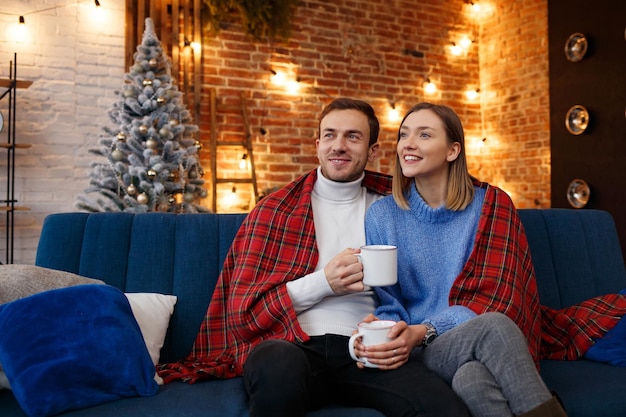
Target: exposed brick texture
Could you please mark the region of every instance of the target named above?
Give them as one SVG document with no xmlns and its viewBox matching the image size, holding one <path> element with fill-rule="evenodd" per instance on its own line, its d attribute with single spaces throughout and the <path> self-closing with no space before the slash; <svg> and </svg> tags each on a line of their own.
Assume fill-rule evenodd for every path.
<svg viewBox="0 0 626 417">
<path fill-rule="evenodd" d="M 254 145 L 259 191 L 282 185 L 316 166 L 315 143 L 319 111 L 335 96 L 359 97 L 373 104 L 381 120 L 381 158 L 370 168 L 390 173 L 393 164 L 398 121 L 386 117 L 392 102 L 402 117 L 410 106 L 424 99 L 450 105 L 459 113 L 465 124 L 471 173 L 508 191 L 518 207 L 549 206 L 550 196 L 550 170 L 547 32 L 547 0 L 512 2 L 506 0 L 480 1 L 484 11 L 477 17 L 463 0 L 408 1 L 352 0 L 304 0 L 296 13 L 292 40 L 286 43 L 268 44 L 251 43 L 234 24 L 217 37 L 204 40 L 202 71 L 201 128 L 202 154 L 206 180 L 210 178 L 210 149 L 209 88 L 216 88 L 219 109 L 216 130 L 221 139 L 242 139 L 242 119 L 236 110 L 242 90 L 246 96 Z M 0 77 L 8 77 L 9 60 L 18 52 L 18 77 L 35 81 L 29 90 L 18 91 L 17 142 L 34 144 L 30 149 L 17 151 L 17 199 L 32 210 L 16 213 L 15 263 L 32 263 L 43 218 L 53 212 L 73 211 L 75 196 L 87 186 L 89 165 L 93 158 L 87 151 L 94 145 L 104 125 L 111 126 L 106 112 L 115 98 L 113 91 L 122 85 L 124 71 L 124 0 L 101 0 L 104 21 L 93 21 L 93 2 L 87 1 L 33 14 L 56 4 L 53 0 L 3 0 L 0 11 L 16 15 L 0 14 Z M 241 149 L 231 149 L 217 155 L 220 175 L 241 175 L 237 167 Z M 300 93 L 293 95 L 271 82 L 271 71 L 285 70 L 300 81 Z M 20 14 L 26 14 L 28 34 L 17 41 L 12 32 Z M 460 56 L 453 56 L 450 47 L 465 35 L 474 41 Z M 423 84 L 426 77 L 437 83 L 439 89 L 433 96 L 424 93 Z M 467 89 L 480 89 L 480 97 L 473 101 L 464 96 Z M 0 154 L 0 185 L 6 163 Z M 414 57 L 410 51 L 424 52 L 424 57 Z M 6 104 L 0 101 L 0 111 L 6 112 Z"/>
</svg>

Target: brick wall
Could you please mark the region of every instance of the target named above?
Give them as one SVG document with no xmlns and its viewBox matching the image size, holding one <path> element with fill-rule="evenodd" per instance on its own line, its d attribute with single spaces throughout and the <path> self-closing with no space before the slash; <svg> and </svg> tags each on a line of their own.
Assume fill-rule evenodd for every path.
<svg viewBox="0 0 626 417">
<path fill-rule="evenodd" d="M 295 16 L 293 38 L 286 44 L 251 44 L 235 25 L 223 31 L 218 37 L 204 40 L 201 111 L 202 154 L 206 180 L 210 178 L 210 149 L 209 88 L 215 89 L 218 106 L 216 133 L 223 139 L 243 138 L 242 119 L 237 109 L 242 91 L 246 97 L 260 191 L 280 186 L 316 166 L 315 145 L 318 113 L 332 97 L 349 96 L 367 100 L 376 108 L 381 120 L 382 157 L 370 168 L 390 172 L 393 161 L 397 121 L 386 116 L 393 103 L 401 116 L 413 104 L 424 99 L 450 105 L 457 110 L 465 124 L 471 172 L 481 179 L 503 187 L 520 207 L 548 206 L 550 200 L 549 129 L 547 47 L 547 0 L 510 1 L 480 1 L 484 11 L 477 17 L 463 0 L 438 0 L 429 2 L 364 0 L 303 1 Z M 18 152 L 16 189 L 19 202 L 32 208 L 29 212 L 16 213 L 15 263 L 32 263 L 42 220 L 49 213 L 74 210 L 74 197 L 87 186 L 90 155 L 86 152 L 95 143 L 103 125 L 110 125 L 106 112 L 115 98 L 113 91 L 121 85 L 124 71 L 124 0 L 102 0 L 103 21 L 93 21 L 93 2 L 87 1 L 25 16 L 29 34 L 16 41 L 12 33 L 18 17 L 0 13 L 0 77 L 8 76 L 8 62 L 18 52 L 18 77 L 35 81 L 31 88 L 18 92 L 18 142 L 33 143 L 33 148 Z M 53 0 L 3 0 L 0 12 L 24 14 L 56 5 Z M 230 149 L 217 155 L 219 174 L 242 175 L 235 167 L 242 154 L 241 149 Z M 299 79 L 300 92 L 295 95 L 272 83 L 272 72 L 286 71 Z M 458 57 L 451 54 L 450 45 L 466 35 L 475 42 Z M 424 93 L 423 81 L 427 76 L 440 87 L 434 95 Z M 465 96 L 466 89 L 480 89 L 479 99 L 471 100 Z M 236 209 L 246 206 L 246 199 L 230 205 Z M 424 52 L 424 57 L 415 57 L 404 50 Z M 0 157 L 0 182 L 6 165 Z"/>
<path fill-rule="evenodd" d="M 0 11 L 4 13 L 25 14 L 24 33 L 17 33 L 18 16 L 0 14 L 0 77 L 9 78 L 9 63 L 17 52 L 17 78 L 33 80 L 31 88 L 17 91 L 16 142 L 32 144 L 31 149 L 21 149 L 16 152 L 16 197 L 20 205 L 28 206 L 31 210 L 16 212 L 15 217 L 15 263 L 33 263 L 43 217 L 50 213 L 74 211 L 74 199 L 88 184 L 88 170 L 92 156 L 86 151 L 95 144 L 103 126 L 109 123 L 107 111 L 115 99 L 113 91 L 122 85 L 124 70 L 124 0 L 102 0 L 103 8 L 96 13 L 94 1 L 82 1 L 70 5 L 66 2 L 33 0 L 2 0 Z M 0 155 L 0 193 L 5 193 L 6 161 L 4 150 Z M 5 221 L 0 217 L 0 261 L 5 262 Z M 0 103 L 0 111 L 7 116 L 8 103 L 4 99 Z M 7 141 L 6 130 L 0 133 L 0 141 Z M 65 7 L 53 8 L 59 4 L 67 4 Z"/>
</svg>

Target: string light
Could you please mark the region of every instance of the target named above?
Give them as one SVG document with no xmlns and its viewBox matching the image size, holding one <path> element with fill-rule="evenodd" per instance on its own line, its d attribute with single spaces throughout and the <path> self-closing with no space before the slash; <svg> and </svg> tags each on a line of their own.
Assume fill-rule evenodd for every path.
<svg viewBox="0 0 626 417">
<path fill-rule="evenodd" d="M 462 51 L 462 47 L 453 42 L 451 45 L 451 53 L 456 56 L 461 55 Z"/>
<path fill-rule="evenodd" d="M 242 156 L 241 160 L 239 162 L 239 169 L 243 170 L 247 168 L 247 157 L 248 157 L 247 153 L 244 153 Z"/>
<path fill-rule="evenodd" d="M 292 80 L 287 82 L 286 87 L 287 92 L 292 95 L 298 94 L 301 88 L 300 81 L 296 79 L 297 80 Z"/>
<path fill-rule="evenodd" d="M 25 16 L 44 12 L 58 9 L 70 6 L 78 5 L 76 1 L 68 3 L 62 4 L 42 9 L 35 10 L 30 12 L 18 14 L 14 13 L 7 13 L 1 12 L 0 14 L 11 16 L 18 16 L 18 21 L 20 25 L 25 25 Z M 101 5 L 100 0 L 93 0 L 96 8 L 99 8 Z"/>
<path fill-rule="evenodd" d="M 468 37 L 464 37 L 460 39 L 459 43 L 460 47 L 464 49 L 468 49 L 471 45 L 474 42 Z"/>
<path fill-rule="evenodd" d="M 387 114 L 388 120 L 391 122 L 395 122 L 399 120 L 400 119 L 400 115 L 398 110 L 396 107 L 395 103 L 390 103 L 390 107 Z"/>
<path fill-rule="evenodd" d="M 237 190 L 236 186 L 233 185 L 231 192 L 228 196 L 227 199 L 228 204 L 232 205 L 233 204 L 237 201 Z"/>
<path fill-rule="evenodd" d="M 436 86 L 430 79 L 431 78 L 426 78 L 424 86 L 424 92 L 428 94 L 433 94 L 437 91 L 437 87 Z"/>
<path fill-rule="evenodd" d="M 272 83 L 278 86 L 283 86 L 286 82 L 286 76 L 284 72 L 278 72 L 274 70 L 271 70 L 272 74 L 271 81 L 272 79 Z"/>
<path fill-rule="evenodd" d="M 470 100 L 474 100 L 479 96 L 480 90 L 481 89 L 476 89 L 474 90 L 470 90 L 466 91 L 466 97 Z"/>
</svg>

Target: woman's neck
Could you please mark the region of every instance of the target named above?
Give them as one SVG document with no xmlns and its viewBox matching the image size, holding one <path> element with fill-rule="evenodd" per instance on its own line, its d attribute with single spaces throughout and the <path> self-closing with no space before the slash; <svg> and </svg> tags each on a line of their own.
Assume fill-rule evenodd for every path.
<svg viewBox="0 0 626 417">
<path fill-rule="evenodd" d="M 414 180 L 414 185 L 424 201 L 432 208 L 437 208 L 445 205 L 447 192 L 447 181 L 432 181 L 416 178 Z"/>
</svg>

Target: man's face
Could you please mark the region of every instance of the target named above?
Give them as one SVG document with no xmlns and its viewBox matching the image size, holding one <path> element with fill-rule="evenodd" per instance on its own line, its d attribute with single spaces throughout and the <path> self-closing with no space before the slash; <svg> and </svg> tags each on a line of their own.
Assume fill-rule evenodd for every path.
<svg viewBox="0 0 626 417">
<path fill-rule="evenodd" d="M 321 167 L 322 174 L 328 179 L 339 182 L 349 182 L 358 179 L 362 174 L 368 162 L 374 161 L 379 146 L 376 142 L 370 149 L 369 142 L 370 131 L 367 116 L 358 110 L 352 109 L 334 110 L 327 114 L 320 122 L 320 137 L 316 142 L 317 154 Z"/>
</svg>

